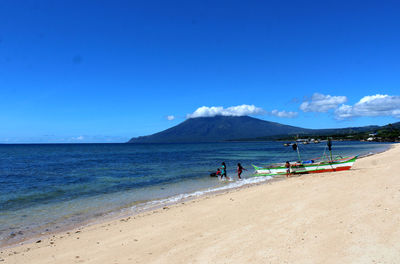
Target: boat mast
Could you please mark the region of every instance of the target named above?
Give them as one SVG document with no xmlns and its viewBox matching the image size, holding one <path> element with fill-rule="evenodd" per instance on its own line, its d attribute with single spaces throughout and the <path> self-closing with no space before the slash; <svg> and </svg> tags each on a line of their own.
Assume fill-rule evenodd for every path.
<svg viewBox="0 0 400 264">
<path fill-rule="evenodd" d="M 299 150 L 297 143 L 294 143 L 292 146 L 293 150 L 297 151 L 295 150 L 297 150 L 298 158 L 299 158 L 299 162 L 303 161 L 301 159 L 301 158 Z"/>
<path fill-rule="evenodd" d="M 299 150 L 298 146 L 297 149 L 297 151 L 300 164 L 302 161 Z"/>
<path fill-rule="evenodd" d="M 299 139 L 299 135 L 297 134 L 295 138 L 295 143 L 292 145 L 293 149 L 293 150 L 297 150 L 298 158 L 300 163 L 302 162 L 298 146 L 297 141 Z"/>
<path fill-rule="evenodd" d="M 328 138 L 328 142 L 327 143 L 328 149 L 330 153 L 330 159 L 332 162 L 332 139 L 330 138 Z"/>
</svg>

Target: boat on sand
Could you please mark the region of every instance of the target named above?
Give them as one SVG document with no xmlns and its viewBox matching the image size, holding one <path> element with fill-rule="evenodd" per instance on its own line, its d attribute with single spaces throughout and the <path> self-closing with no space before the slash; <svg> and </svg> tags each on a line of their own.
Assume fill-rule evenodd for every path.
<svg viewBox="0 0 400 264">
<path fill-rule="evenodd" d="M 302 174 L 315 173 L 330 172 L 343 171 L 351 169 L 356 160 L 358 156 L 343 157 L 339 155 L 333 156 L 331 150 L 332 145 L 332 141 L 328 140 L 327 146 L 331 155 L 327 155 L 325 150 L 322 157 L 304 161 L 301 161 L 299 150 L 297 144 L 291 144 L 293 150 L 298 151 L 299 161 L 290 162 L 290 174 Z M 255 176 L 270 176 L 283 175 L 287 173 L 287 168 L 284 163 L 275 163 L 263 167 L 259 166 L 252 165 L 255 170 Z"/>
</svg>

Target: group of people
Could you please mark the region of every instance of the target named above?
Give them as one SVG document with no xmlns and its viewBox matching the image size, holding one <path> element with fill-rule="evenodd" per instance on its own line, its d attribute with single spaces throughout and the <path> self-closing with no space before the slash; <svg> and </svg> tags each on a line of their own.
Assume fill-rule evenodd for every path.
<svg viewBox="0 0 400 264">
<path fill-rule="evenodd" d="M 229 180 L 230 179 L 227 175 L 227 170 L 225 162 L 222 162 L 221 166 L 222 167 L 217 169 L 216 176 L 220 178 L 220 179 L 224 179 L 224 178 Z M 241 164 L 239 162 L 237 165 L 237 171 L 238 179 L 241 179 L 241 175 L 243 171 L 247 169 L 243 168 Z"/>
<path fill-rule="evenodd" d="M 221 167 L 220 169 L 219 167 L 215 173 L 211 173 L 210 176 L 215 176 L 221 179 L 225 179 L 224 178 L 228 180 L 230 179 L 227 175 L 227 170 L 225 162 L 222 162 Z M 241 164 L 239 162 L 237 165 L 237 171 L 238 179 L 241 179 L 241 175 L 243 171 L 247 169 L 243 168 Z M 286 177 L 289 177 L 291 174 L 291 167 L 292 167 L 289 161 L 286 161 L 285 165 L 286 169 Z"/>
</svg>

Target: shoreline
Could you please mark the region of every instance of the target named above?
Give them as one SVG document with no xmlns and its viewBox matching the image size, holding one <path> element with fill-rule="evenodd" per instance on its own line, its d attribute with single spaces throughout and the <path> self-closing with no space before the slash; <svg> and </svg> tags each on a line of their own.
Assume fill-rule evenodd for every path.
<svg viewBox="0 0 400 264">
<path fill-rule="evenodd" d="M 382 182 L 376 180 L 377 170 L 393 171 L 390 166 L 397 162 L 396 157 L 400 152 L 400 145 L 394 144 L 386 151 L 365 157 L 355 164 L 352 170 L 343 172 L 297 175 L 286 180 L 271 180 L 264 184 L 257 184 L 229 190 L 221 193 L 207 195 L 154 210 L 69 230 L 68 232 L 59 232 L 42 238 L 39 243 L 32 242 L 1 249 L 0 259 L 7 263 L 21 263 L 32 259 L 34 263 L 50 263 L 57 255 L 59 263 L 68 263 L 85 259 L 93 263 L 99 260 L 95 250 L 110 248 L 111 244 L 116 251 L 107 251 L 101 255 L 101 260 L 119 259 L 123 263 L 131 263 L 124 257 L 129 255 L 131 260 L 136 259 L 139 263 L 160 262 L 172 262 L 169 256 L 171 250 L 180 256 L 178 263 L 192 262 L 187 258 L 186 245 L 190 245 L 190 252 L 200 261 L 204 256 L 198 256 L 199 248 L 212 253 L 204 262 L 222 262 L 239 253 L 230 249 L 218 247 L 222 252 L 230 252 L 223 258 L 214 252 L 215 243 L 242 245 L 252 244 L 259 250 L 258 244 L 264 245 L 269 238 L 278 245 L 289 243 L 293 253 L 281 252 L 281 248 L 276 248 L 273 243 L 269 245 L 272 256 L 282 255 L 279 259 L 287 259 L 289 263 L 311 263 L 306 261 L 294 261 L 293 256 L 302 255 L 297 243 L 303 243 L 307 233 L 311 232 L 315 233 L 315 239 L 326 236 L 324 242 L 306 244 L 310 247 L 322 246 L 326 255 L 333 257 L 323 246 L 328 240 L 337 243 L 337 235 L 341 242 L 352 246 L 373 241 L 366 246 L 371 251 L 376 253 L 374 245 L 381 250 L 384 242 L 389 240 L 392 250 L 384 245 L 384 250 L 389 251 L 393 259 L 400 260 L 400 256 L 393 252 L 400 241 L 392 237 L 400 232 L 398 227 L 400 191 L 395 188 L 400 182 L 397 178 L 382 174 Z M 246 247 L 251 253 L 244 253 L 234 261 L 245 260 L 248 254 L 255 258 L 254 249 Z M 356 244 L 352 244 L 352 238 L 359 230 L 362 235 Z M 339 246 L 342 253 L 346 260 L 350 253 L 343 253 L 343 246 L 334 245 L 333 250 Z M 385 235 L 376 242 L 370 236 L 371 231 L 376 236 Z M 166 246 L 170 244 L 179 248 L 179 252 Z M 204 237 L 208 243 L 204 244 L 196 240 Z M 365 188 L 374 188 L 368 192 L 369 196 L 365 196 Z M 275 263 L 282 263 L 273 257 L 270 262 Z M 178 227 L 183 228 L 182 232 L 175 233 Z M 363 201 L 373 195 L 376 199 Z M 330 218 L 321 218 L 321 212 Z M 293 245 L 292 236 L 298 238 Z M 339 263 L 329 259 L 326 263 Z M 392 198 L 388 200 L 388 189 Z M 145 252 L 150 248 L 152 255 Z M 257 256 L 255 262 L 262 262 Z M 201 214 L 205 219 L 197 219 Z M 237 232 L 245 236 L 237 237 Z M 316 206 L 309 208 L 308 203 Z M 364 251 L 360 245 L 358 251 Z M 258 233 L 262 233 L 261 241 Z M 321 258 L 314 256 L 313 260 Z M 131 245 L 127 249 L 124 245 Z M 376 217 L 382 220 L 375 221 Z M 343 200 L 340 196 L 348 198 Z M 154 244 L 155 237 L 158 242 Z M 392 221 L 396 224 L 394 228 Z"/>
<path fill-rule="evenodd" d="M 203 189 L 188 193 L 179 194 L 159 199 L 144 201 L 146 202 L 140 202 L 134 207 L 130 206 L 107 213 L 100 216 L 91 218 L 76 224 L 70 224 L 62 228 L 57 228 L 49 232 L 28 236 L 8 244 L 4 244 L 0 246 L 0 250 L 11 249 L 20 246 L 36 242 L 37 241 L 47 239 L 63 233 L 69 233 L 74 230 L 84 229 L 92 226 L 106 223 L 128 217 L 134 217 L 139 215 L 151 213 L 160 209 L 167 208 L 181 204 L 184 204 L 193 201 L 204 199 L 209 199 L 209 197 L 226 194 L 232 192 L 276 181 L 286 180 L 281 176 L 273 177 L 258 176 L 266 179 L 255 182 L 244 183 L 243 185 L 230 187 L 224 186 L 215 188 Z M 232 181 L 228 183 L 234 183 L 237 181 Z M 252 179 L 252 177 L 246 179 Z"/>
<path fill-rule="evenodd" d="M 73 231 L 91 227 L 91 226 L 103 224 L 125 218 L 135 217 L 143 214 L 145 215 L 161 209 L 179 205 L 198 200 L 207 199 L 215 196 L 227 194 L 260 185 L 270 184 L 281 181 L 286 180 L 285 176 L 279 175 L 281 176 L 272 177 L 258 176 L 246 178 L 247 179 L 251 179 L 257 177 L 262 177 L 266 179 L 255 182 L 244 183 L 243 185 L 230 187 L 226 186 L 208 189 L 203 189 L 192 192 L 175 195 L 159 199 L 144 201 L 146 202 L 140 202 L 134 207 L 130 206 L 106 213 L 100 216 L 91 218 L 75 224 L 71 224 L 64 227 L 55 229 L 45 233 L 31 235 L 10 243 L 1 245 L 0 250 L 4 250 L 11 249 L 28 244 L 32 244 L 40 240 L 50 239 L 52 237 L 65 233 L 67 234 Z M 384 153 L 395 147 L 396 143 L 393 143 L 385 150 L 373 153 L 369 153 L 356 158 L 359 160 L 382 153 Z M 307 174 L 300 174 L 298 175 L 293 175 L 290 177 L 301 177 Z M 234 183 L 237 181 L 233 181 L 229 183 Z M 196 194 L 200 192 L 203 194 Z M 179 196 L 184 196 L 180 198 Z M 169 200 L 175 198 L 171 201 Z"/>
</svg>

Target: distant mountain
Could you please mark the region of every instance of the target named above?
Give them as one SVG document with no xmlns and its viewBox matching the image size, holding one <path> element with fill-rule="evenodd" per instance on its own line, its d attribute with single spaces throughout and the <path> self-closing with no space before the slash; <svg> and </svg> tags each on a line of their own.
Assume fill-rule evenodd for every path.
<svg viewBox="0 0 400 264">
<path fill-rule="evenodd" d="M 334 129 L 336 128 L 330 129 L 312 129 L 310 133 L 308 135 L 327 135 L 338 134 L 336 135 L 343 134 L 353 134 L 360 133 L 377 130 L 378 128 L 379 130 L 380 126 L 365 126 L 363 127 L 356 127 L 340 128 Z"/>
<path fill-rule="evenodd" d="M 400 122 L 396 122 L 398 123 L 387 124 L 389 125 L 383 126 L 383 128 L 387 128 L 394 127 L 396 129 L 400 129 Z"/>
<path fill-rule="evenodd" d="M 377 126 L 354 127 L 335 129 L 309 129 L 280 124 L 281 123 L 272 122 L 246 116 L 235 117 L 231 116 L 217 116 L 213 117 L 206 117 L 190 118 L 179 124 L 166 130 L 147 136 L 133 138 L 127 143 L 184 143 L 217 142 L 239 140 L 270 140 L 275 138 L 279 138 L 297 135 L 302 136 L 312 136 L 358 134 L 356 133 L 373 132 L 383 128 L 390 128 L 390 126 L 400 129 L 400 122 L 381 127 Z"/>
<path fill-rule="evenodd" d="M 247 116 L 241 116 L 237 117 L 231 116 L 216 116 L 214 117 L 201 117 L 188 119 L 178 125 L 158 133 L 152 135 L 133 138 L 127 143 L 179 143 L 202 142 L 216 142 L 239 139 L 246 139 L 277 135 L 294 135 L 300 133 L 310 133 L 312 130 L 277 123 L 258 119 Z"/>
</svg>

